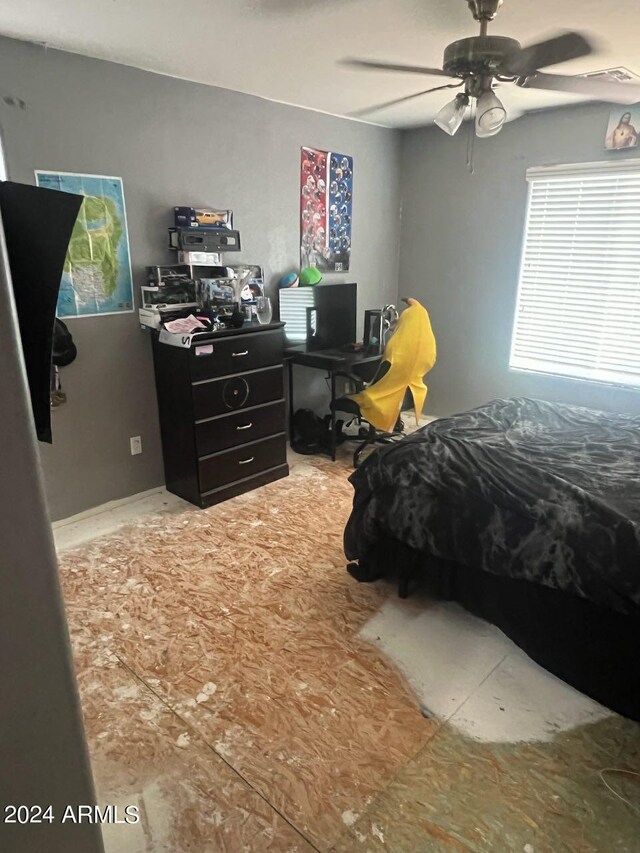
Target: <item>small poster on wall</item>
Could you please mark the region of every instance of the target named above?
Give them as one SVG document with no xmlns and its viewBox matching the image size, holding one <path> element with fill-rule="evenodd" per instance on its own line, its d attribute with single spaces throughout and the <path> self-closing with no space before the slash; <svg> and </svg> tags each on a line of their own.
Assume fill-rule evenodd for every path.
<svg viewBox="0 0 640 853">
<path fill-rule="evenodd" d="M 301 189 L 300 198 L 301 232 L 301 268 L 312 266 L 328 272 L 346 272 L 350 268 L 353 192 L 353 157 L 338 153 L 303 147 L 301 151 Z"/>
<path fill-rule="evenodd" d="M 631 107 L 616 107 L 611 110 L 605 141 L 605 147 L 609 150 L 616 150 L 638 147 L 638 133 L 640 129 L 640 105 L 635 105 Z"/>
<path fill-rule="evenodd" d="M 134 311 L 130 256 L 122 178 L 116 177 L 42 171 L 36 171 L 36 182 L 39 187 L 63 191 L 85 196 L 73 230 L 63 270 L 56 313 L 61 318 L 127 313 Z"/>
</svg>

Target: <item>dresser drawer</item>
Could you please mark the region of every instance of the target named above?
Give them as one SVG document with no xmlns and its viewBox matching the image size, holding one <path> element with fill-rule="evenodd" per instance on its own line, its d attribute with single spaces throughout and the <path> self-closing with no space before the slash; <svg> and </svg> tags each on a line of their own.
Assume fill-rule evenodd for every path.
<svg viewBox="0 0 640 853">
<path fill-rule="evenodd" d="M 198 456 L 209 454 L 279 433 L 285 432 L 285 405 L 283 401 L 200 422 L 196 424 L 196 447 Z"/>
<path fill-rule="evenodd" d="M 195 420 L 199 420 L 233 412 L 233 411 L 283 399 L 284 394 L 283 387 L 283 367 L 281 366 L 252 371 L 244 374 L 216 380 L 204 381 L 193 384 L 192 388 Z"/>
<path fill-rule="evenodd" d="M 193 381 L 218 377 L 281 363 L 283 358 L 283 335 L 281 329 L 271 331 L 256 332 L 224 338 L 206 343 L 211 345 L 213 352 L 205 355 L 198 355 L 205 347 L 193 346 L 189 352 L 191 377 Z"/>
<path fill-rule="evenodd" d="M 202 493 L 212 490 L 229 483 L 252 476 L 262 471 L 286 464 L 286 438 L 284 434 L 280 434 L 254 442 L 200 459 L 199 464 L 200 489 Z"/>
</svg>

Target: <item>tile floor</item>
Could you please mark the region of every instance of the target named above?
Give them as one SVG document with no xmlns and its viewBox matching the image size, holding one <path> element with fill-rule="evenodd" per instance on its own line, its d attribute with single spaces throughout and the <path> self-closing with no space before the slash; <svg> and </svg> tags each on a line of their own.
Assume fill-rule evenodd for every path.
<svg viewBox="0 0 640 853">
<path fill-rule="evenodd" d="M 494 851 L 640 851 L 640 789 L 634 777 L 611 773 L 605 778 L 631 805 L 612 796 L 599 775 L 602 768 L 640 768 L 640 726 L 608 712 L 537 667 L 497 630 L 453 605 L 429 601 L 419 594 L 401 603 L 390 584 L 359 585 L 346 574 L 340 541 L 352 500 L 346 463 L 292 456 L 291 477 L 203 512 L 163 492 L 55 527 L 62 581 L 94 774 L 101 803 L 138 804 L 144 819 L 136 827 L 112 826 L 105 833 L 107 853 L 205 853 L 221 851 Z"/>
</svg>

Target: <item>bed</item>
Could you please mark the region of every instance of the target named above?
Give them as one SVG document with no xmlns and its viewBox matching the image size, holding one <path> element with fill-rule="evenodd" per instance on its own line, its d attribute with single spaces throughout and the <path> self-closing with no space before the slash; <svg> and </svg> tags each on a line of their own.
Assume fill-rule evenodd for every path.
<svg viewBox="0 0 640 853">
<path fill-rule="evenodd" d="M 640 719 L 640 459 L 640 417 L 608 413 L 526 398 L 499 399 L 471 411 L 436 421 L 400 441 L 373 453 L 350 478 L 355 492 L 352 512 L 345 531 L 344 545 L 351 572 L 358 580 L 374 580 L 392 571 L 400 576 L 401 594 L 407 594 L 409 583 L 420 580 L 435 594 L 459 601 L 467 609 L 497 625 L 541 665 L 598 701 L 634 719 Z"/>
</svg>

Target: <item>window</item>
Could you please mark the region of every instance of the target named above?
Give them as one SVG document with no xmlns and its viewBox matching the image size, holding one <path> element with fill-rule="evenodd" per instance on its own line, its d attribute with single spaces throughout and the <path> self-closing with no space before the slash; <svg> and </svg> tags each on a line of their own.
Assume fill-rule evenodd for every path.
<svg viewBox="0 0 640 853">
<path fill-rule="evenodd" d="M 640 160 L 528 169 L 529 193 L 528 213 L 510 361 L 510 367 L 605 382 L 640 386 Z"/>
</svg>

